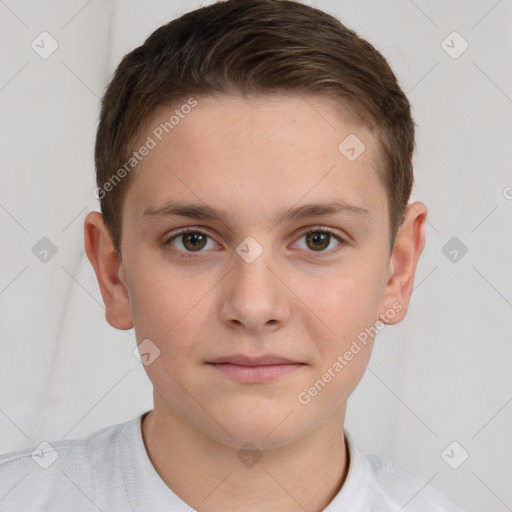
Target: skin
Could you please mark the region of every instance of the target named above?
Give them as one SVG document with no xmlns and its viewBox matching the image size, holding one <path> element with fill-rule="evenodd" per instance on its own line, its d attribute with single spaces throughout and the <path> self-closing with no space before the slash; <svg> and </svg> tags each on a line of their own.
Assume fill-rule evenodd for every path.
<svg viewBox="0 0 512 512">
<path fill-rule="evenodd" d="M 201 511 L 322 511 L 339 491 L 345 480 L 349 464 L 343 432 L 347 399 L 365 372 L 373 344 L 372 338 L 308 404 L 299 403 L 298 394 L 309 389 L 350 346 L 357 335 L 380 320 L 387 325 L 400 322 L 406 314 L 418 259 L 423 249 L 427 209 L 420 201 L 409 205 L 390 254 L 387 197 L 377 174 L 378 149 L 372 134 L 359 125 L 344 119 L 329 99 L 316 96 L 274 96 L 249 99 L 216 96 L 198 98 L 198 104 L 138 165 L 125 199 L 122 221 L 122 261 L 118 256 L 99 212 L 90 212 L 85 219 L 85 250 L 95 271 L 105 305 L 107 321 L 117 329 L 135 328 L 138 343 L 149 338 L 161 354 L 145 369 L 154 387 L 154 408 L 142 421 L 142 434 L 151 461 L 162 479 L 188 504 Z M 234 354 L 261 355 L 271 352 L 304 364 L 290 374 L 266 383 L 237 383 L 206 362 L 218 357 Z M 325 203 L 340 199 L 368 210 L 368 216 L 345 212 L 275 223 L 276 211 L 308 203 Z M 147 207 L 157 207 L 171 200 L 210 205 L 227 212 L 220 221 L 175 216 L 142 218 Z M 355 134 L 367 147 L 355 161 L 349 161 L 337 148 L 349 134 Z M 197 228 L 209 235 L 196 251 L 185 235 L 165 245 L 178 228 Z M 248 235 L 255 239 L 264 252 L 249 264 L 235 250 Z M 262 457 L 250 468 L 236 456 L 250 442 Z M 139 141 L 174 112 L 175 106 L 158 109 Z M 308 241 L 307 231 L 330 228 L 343 240 Z"/>
</svg>

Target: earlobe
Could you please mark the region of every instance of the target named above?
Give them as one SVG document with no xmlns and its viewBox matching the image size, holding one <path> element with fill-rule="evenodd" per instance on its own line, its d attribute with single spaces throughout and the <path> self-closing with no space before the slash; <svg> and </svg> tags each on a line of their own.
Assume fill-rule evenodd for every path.
<svg viewBox="0 0 512 512">
<path fill-rule="evenodd" d="M 90 212 L 86 217 L 84 223 L 84 247 L 89 260 L 95 272 L 105 306 L 105 317 L 108 323 L 116 329 L 125 330 L 132 328 L 133 324 L 130 303 L 124 280 L 124 274 L 120 258 L 113 245 L 109 231 L 104 223 L 102 215 L 98 212 Z"/>
<path fill-rule="evenodd" d="M 413 288 L 415 273 L 418 261 L 424 247 L 425 239 L 425 225 L 427 213 L 427 207 L 422 202 L 416 202 L 407 206 L 405 214 L 407 218 L 398 230 L 394 247 L 391 256 L 389 273 L 383 296 L 379 319 L 384 323 L 389 325 L 399 323 L 406 315 Z"/>
</svg>

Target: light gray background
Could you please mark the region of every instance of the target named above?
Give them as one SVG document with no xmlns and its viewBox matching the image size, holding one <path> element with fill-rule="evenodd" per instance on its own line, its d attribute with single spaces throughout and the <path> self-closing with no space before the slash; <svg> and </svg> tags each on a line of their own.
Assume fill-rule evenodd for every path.
<svg viewBox="0 0 512 512">
<path fill-rule="evenodd" d="M 347 427 L 362 450 L 384 456 L 446 493 L 469 511 L 512 511 L 512 348 L 510 343 L 512 323 L 512 222 L 511 127 L 512 122 L 511 37 L 512 2 L 508 0 L 470 1 L 325 1 L 309 2 L 333 14 L 376 46 L 388 59 L 410 99 L 417 125 L 416 182 L 412 200 L 422 200 L 429 208 L 426 248 L 420 261 L 409 313 L 400 325 L 386 327 L 378 337 L 368 371 L 349 402 Z M 82 437 L 106 425 L 125 421 L 152 407 L 151 385 L 133 351 L 136 345 L 134 331 L 117 331 L 106 323 L 100 292 L 92 269 L 83 251 L 83 219 L 88 211 L 99 208 L 94 196 L 93 147 L 100 100 L 109 77 L 124 54 L 136 47 L 157 27 L 200 3 L 189 1 L 38 1 L 0 0 L 0 109 L 1 178 L 0 201 L 0 453 L 33 446 L 39 442 Z M 30 46 L 47 30 L 60 47 L 44 60 Z M 42 237 L 50 238 L 58 252 L 44 264 L 31 250 Z M 441 250 L 455 236 L 469 249 L 454 263 Z M 463 43 L 454 30 L 470 45 L 458 58 L 453 58 Z M 442 457 L 457 466 L 466 450 L 470 458 L 453 470 Z M 444 451 L 455 440 L 459 445 Z"/>
</svg>

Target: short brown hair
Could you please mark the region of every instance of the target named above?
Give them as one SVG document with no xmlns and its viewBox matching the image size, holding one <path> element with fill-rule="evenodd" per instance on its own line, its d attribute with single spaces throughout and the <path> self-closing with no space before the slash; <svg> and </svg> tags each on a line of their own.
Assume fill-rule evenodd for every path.
<svg viewBox="0 0 512 512">
<path fill-rule="evenodd" d="M 290 0 L 228 0 L 194 10 L 158 28 L 140 46 L 123 57 L 103 97 L 95 148 L 97 193 L 103 217 L 117 251 L 121 255 L 121 225 L 123 201 L 130 179 L 126 164 L 133 152 L 135 141 L 157 107 L 181 101 L 185 103 L 192 96 L 224 94 L 259 95 L 290 93 L 312 93 L 333 98 L 348 112 L 370 129 L 377 141 L 380 155 L 379 177 L 386 190 L 389 218 L 390 248 L 393 248 L 397 230 L 405 218 L 404 214 L 413 184 L 414 121 L 411 116 L 410 104 L 384 57 L 369 43 L 332 16 L 318 9 Z"/>
</svg>

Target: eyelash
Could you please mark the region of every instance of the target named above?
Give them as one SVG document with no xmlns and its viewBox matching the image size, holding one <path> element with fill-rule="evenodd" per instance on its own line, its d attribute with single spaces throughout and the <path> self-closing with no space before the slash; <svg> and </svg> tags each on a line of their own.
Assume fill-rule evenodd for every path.
<svg viewBox="0 0 512 512">
<path fill-rule="evenodd" d="M 190 229 L 192 228 L 185 228 L 169 237 L 164 243 L 165 246 L 169 246 L 173 252 L 178 254 L 178 257 L 187 258 L 192 258 L 203 252 L 202 250 L 195 252 L 190 251 L 185 252 L 175 248 L 171 245 L 173 241 L 181 236 L 189 234 L 201 234 L 211 239 L 210 235 L 204 231 L 198 228 Z M 299 238 L 299 239 L 311 233 L 327 233 L 336 239 L 341 246 L 346 244 L 346 240 L 339 235 L 335 230 L 327 227 L 322 227 L 318 226 L 310 229 L 304 232 Z M 333 252 L 337 252 L 337 248 L 326 251 L 307 251 L 313 254 L 317 254 L 319 257 L 331 255 Z"/>
</svg>

